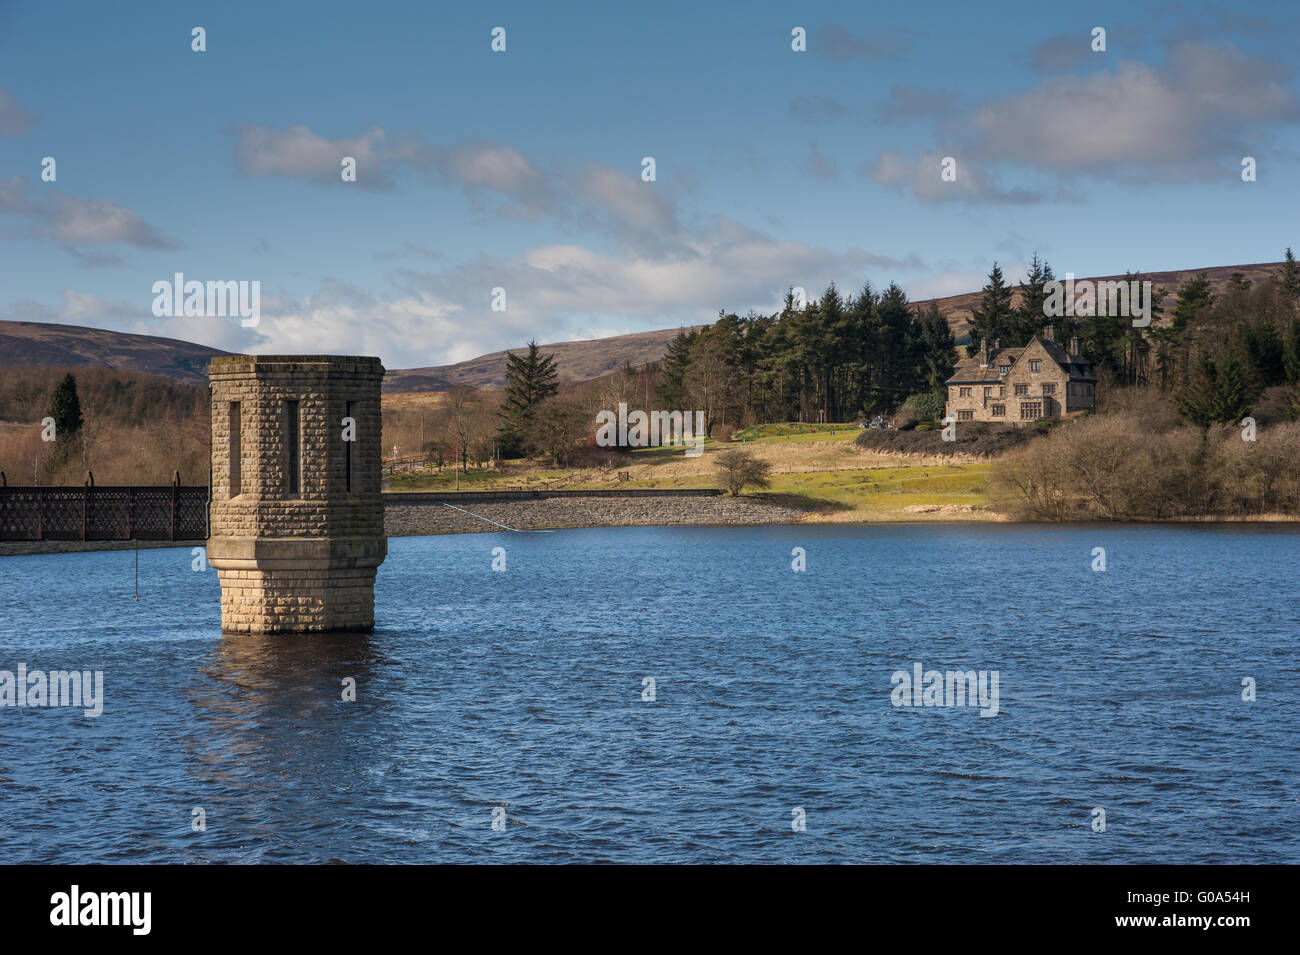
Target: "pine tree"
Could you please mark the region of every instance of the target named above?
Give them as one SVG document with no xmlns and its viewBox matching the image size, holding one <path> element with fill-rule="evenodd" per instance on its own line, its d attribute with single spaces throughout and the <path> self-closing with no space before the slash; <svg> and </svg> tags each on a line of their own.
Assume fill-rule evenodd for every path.
<svg viewBox="0 0 1300 955">
<path fill-rule="evenodd" d="M 1199 273 L 1179 289 L 1173 316 L 1173 330 L 1181 335 L 1202 310 L 1207 309 L 1213 304 L 1214 298 L 1208 276 L 1204 273 Z"/>
<path fill-rule="evenodd" d="M 1019 345 L 1026 342 L 1046 324 L 1057 325 L 1057 342 L 1067 342 L 1074 331 L 1072 320 L 1066 316 L 1050 319 L 1046 316 L 1045 303 L 1047 296 L 1045 288 L 1047 283 L 1054 280 L 1054 274 L 1050 265 L 1035 252 L 1025 281 L 1020 282 L 1021 301 L 1016 311 L 1018 322 L 1012 345 Z"/>
<path fill-rule="evenodd" d="M 917 364 L 918 374 L 925 387 L 930 391 L 943 390 L 943 384 L 953 373 L 957 358 L 951 329 L 934 302 L 918 314 L 916 319 L 917 337 Z"/>
<path fill-rule="evenodd" d="M 1217 369 L 1215 363 L 1207 354 L 1203 354 L 1196 370 L 1177 394 L 1177 408 L 1179 416 L 1203 428 L 1216 422 L 1214 411 L 1214 396 L 1217 384 Z"/>
<path fill-rule="evenodd" d="M 504 400 L 500 415 L 504 419 L 499 434 L 502 457 L 517 457 L 526 450 L 534 412 L 538 405 L 558 392 L 558 377 L 553 355 L 542 356 L 536 341 L 530 341 L 527 354 L 523 356 L 507 352 L 507 381 Z"/>
<path fill-rule="evenodd" d="M 52 394 L 49 416 L 54 419 L 56 440 L 62 441 L 74 435 L 84 423 L 78 395 L 75 377 L 69 373 L 58 382 Z"/>
<path fill-rule="evenodd" d="M 692 349 L 699 332 L 692 329 L 689 333 L 682 329 L 669 344 L 663 361 L 661 378 L 656 388 L 656 398 L 663 409 L 685 409 L 685 375 L 689 366 Z"/>
<path fill-rule="evenodd" d="M 1283 348 L 1283 363 L 1286 380 L 1290 383 L 1295 384 L 1300 383 L 1300 315 L 1290 320 Z"/>
<path fill-rule="evenodd" d="M 880 388 L 884 391 L 880 398 L 887 407 L 894 405 L 917 388 L 915 372 L 912 311 L 905 292 L 895 283 L 891 283 L 878 298 L 877 307 L 879 330 L 882 339 L 880 353 L 882 358 Z"/>
<path fill-rule="evenodd" d="M 1215 388 L 1213 396 L 1213 413 L 1216 421 L 1232 423 L 1237 423 L 1251 412 L 1250 385 L 1240 364 L 1234 356 L 1230 354 L 1217 363 L 1217 370 Z"/>
<path fill-rule="evenodd" d="M 1300 299 L 1300 265 L 1295 258 L 1292 249 L 1288 247 L 1285 254 L 1285 261 L 1282 271 L 1282 285 L 1293 299 Z"/>
<path fill-rule="evenodd" d="M 978 342 L 980 338 L 987 338 L 990 344 L 999 339 L 1005 339 L 1005 347 L 1017 347 L 1023 343 L 1014 340 L 1016 325 L 1011 304 L 1013 291 L 1006 283 L 1000 266 L 995 262 L 989 274 L 989 281 L 984 288 L 980 306 L 974 312 L 972 322 L 972 342 Z"/>
<path fill-rule="evenodd" d="M 1177 404 L 1180 416 L 1203 428 L 1218 423 L 1236 423 L 1250 413 L 1252 399 L 1250 385 L 1238 359 L 1230 354 L 1216 362 L 1207 354 L 1203 354 L 1196 372 L 1179 392 Z"/>
</svg>

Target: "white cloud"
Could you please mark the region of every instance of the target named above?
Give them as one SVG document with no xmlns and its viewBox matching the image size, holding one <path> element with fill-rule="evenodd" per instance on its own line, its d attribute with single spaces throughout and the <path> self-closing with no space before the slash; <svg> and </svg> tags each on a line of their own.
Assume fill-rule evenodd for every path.
<svg viewBox="0 0 1300 955">
<path fill-rule="evenodd" d="M 326 139 L 300 123 L 283 130 L 247 124 L 236 128 L 235 160 L 241 171 L 250 176 L 276 176 L 342 183 L 342 159 L 351 156 L 357 163 L 357 185 L 386 188 L 390 182 L 381 149 L 386 139 L 384 131 L 376 125 L 355 138 Z"/>
<path fill-rule="evenodd" d="M 885 149 L 873 162 L 865 164 L 860 170 L 860 175 L 900 192 L 908 191 L 925 202 L 960 201 L 968 203 L 991 202 L 1006 204 L 1025 204 L 1043 201 L 1047 196 L 1041 190 L 1026 186 L 1008 188 L 998 184 L 982 169 L 966 160 L 964 156 L 946 157 L 936 152 L 923 152 L 911 157 Z M 945 158 L 953 158 L 955 162 L 955 179 L 947 182 L 941 177 L 942 163 Z M 1069 198 L 1062 192 L 1058 191 L 1056 198 Z"/>
<path fill-rule="evenodd" d="M 919 150 L 914 159 L 886 150 L 863 171 L 877 182 L 911 192 L 920 200 L 1014 203 L 1077 198 L 1063 179 L 1086 177 L 1139 183 L 1214 180 L 1236 171 L 1239 159 L 1267 148 L 1277 130 L 1300 120 L 1300 99 L 1288 84 L 1290 70 L 1281 64 L 1248 55 L 1234 47 L 1182 41 L 1169 44 L 1164 63 L 1158 67 L 1122 60 L 1112 68 L 1084 75 L 1053 76 L 1029 90 L 987 101 L 942 123 L 941 146 Z M 956 157 L 960 172 L 956 183 L 942 183 L 930 167 L 943 153 Z M 1035 176 L 1057 185 L 1045 189 L 1032 185 Z M 908 97 L 923 104 L 914 91 Z"/>
<path fill-rule="evenodd" d="M 9 214 L 26 218 L 36 234 L 50 237 L 64 244 L 79 255 L 78 247 L 123 243 L 142 248 L 163 249 L 179 249 L 181 242 L 165 234 L 132 211 L 102 199 L 83 199 L 63 193 L 29 192 L 24 177 L 16 176 L 0 182 L 0 214 Z M 90 264 L 106 264 L 112 256 L 90 257 Z"/>
<path fill-rule="evenodd" d="M 446 179 L 460 186 L 473 197 L 483 191 L 495 193 L 511 200 L 497 210 L 500 214 L 522 218 L 535 218 L 554 209 L 555 197 L 547 177 L 532 160 L 513 147 L 497 143 L 482 141 L 455 146 L 441 153 L 436 160 L 436 165 Z"/>
</svg>

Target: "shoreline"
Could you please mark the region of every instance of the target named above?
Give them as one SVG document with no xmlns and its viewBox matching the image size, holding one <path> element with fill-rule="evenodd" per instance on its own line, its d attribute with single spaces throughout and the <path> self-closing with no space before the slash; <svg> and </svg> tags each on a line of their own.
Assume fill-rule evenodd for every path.
<svg viewBox="0 0 1300 955">
<path fill-rule="evenodd" d="M 949 511 L 943 508 L 920 508 L 904 516 L 895 511 L 883 516 L 828 512 L 813 505 L 800 505 L 779 494 L 776 500 L 758 496 L 691 496 L 642 494 L 634 497 L 582 496 L 471 501 L 459 498 L 456 507 L 444 506 L 431 500 L 418 503 L 387 503 L 385 511 L 386 537 L 412 537 L 454 534 L 646 526 L 668 527 L 807 526 L 1007 525 L 1048 528 L 1090 526 L 1115 529 L 1136 526 L 1189 527 L 1274 527 L 1300 531 L 1300 519 L 1277 514 L 1124 521 L 1018 521 L 984 510 Z M 184 541 L 0 541 L 0 558 L 60 553 L 203 547 L 206 540 Z"/>
</svg>

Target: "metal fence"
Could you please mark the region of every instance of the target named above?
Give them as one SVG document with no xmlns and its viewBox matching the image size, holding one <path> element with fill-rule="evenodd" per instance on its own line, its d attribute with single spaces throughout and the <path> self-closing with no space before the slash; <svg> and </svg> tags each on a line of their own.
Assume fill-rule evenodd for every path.
<svg viewBox="0 0 1300 955">
<path fill-rule="evenodd" d="M 206 486 L 181 486 L 178 473 L 170 486 L 95 486 L 90 474 L 83 486 L 8 486 L 0 471 L 0 541 L 88 541 L 111 540 L 172 541 L 202 540 L 208 538 L 208 506 L 210 489 Z"/>
</svg>

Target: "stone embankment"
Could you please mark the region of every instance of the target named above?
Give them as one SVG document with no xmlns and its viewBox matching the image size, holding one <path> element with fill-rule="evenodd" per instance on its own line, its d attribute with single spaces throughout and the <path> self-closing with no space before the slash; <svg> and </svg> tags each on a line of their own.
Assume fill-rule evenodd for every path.
<svg viewBox="0 0 1300 955">
<path fill-rule="evenodd" d="M 545 496 L 524 499 L 472 498 L 449 495 L 440 499 L 429 493 L 420 503 L 400 503 L 412 495 L 390 495 L 385 511 L 386 534 L 396 536 L 500 531 L 492 522 L 519 530 L 609 526 L 695 525 L 735 525 L 797 522 L 807 513 L 797 508 L 750 499 L 721 496 L 682 496 L 665 494 L 637 496 Z M 444 506 L 439 499 L 455 507 Z"/>
</svg>

